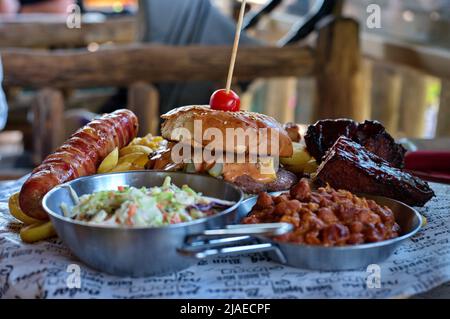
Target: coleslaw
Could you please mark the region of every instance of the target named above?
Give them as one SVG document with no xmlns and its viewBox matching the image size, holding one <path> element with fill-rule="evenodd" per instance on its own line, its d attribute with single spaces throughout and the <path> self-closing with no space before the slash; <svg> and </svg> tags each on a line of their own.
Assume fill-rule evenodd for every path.
<svg viewBox="0 0 450 319">
<path fill-rule="evenodd" d="M 158 227 L 192 221 L 198 219 L 207 217 L 217 213 L 217 208 L 224 207 L 223 203 L 217 203 L 213 199 L 205 197 L 191 189 L 188 185 L 184 185 L 180 188 L 172 183 L 170 177 L 166 177 L 162 186 L 158 186 L 149 188 L 144 187 L 140 188 L 124 186 L 119 186 L 117 190 L 109 190 L 81 196 L 78 204 L 73 207 L 70 212 L 66 205 L 60 205 L 65 216 L 75 220 L 98 224 L 137 227 L 147 226 L 150 227 Z"/>
</svg>

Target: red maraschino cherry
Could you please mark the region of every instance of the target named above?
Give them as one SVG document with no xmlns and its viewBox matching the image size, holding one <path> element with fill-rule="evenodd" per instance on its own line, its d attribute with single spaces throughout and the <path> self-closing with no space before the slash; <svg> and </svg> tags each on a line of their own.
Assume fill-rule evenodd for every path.
<svg viewBox="0 0 450 319">
<path fill-rule="evenodd" d="M 240 98 L 235 92 L 231 90 L 228 93 L 226 89 L 222 89 L 214 92 L 210 99 L 210 105 L 211 109 L 223 111 L 238 112 L 240 109 Z"/>
</svg>

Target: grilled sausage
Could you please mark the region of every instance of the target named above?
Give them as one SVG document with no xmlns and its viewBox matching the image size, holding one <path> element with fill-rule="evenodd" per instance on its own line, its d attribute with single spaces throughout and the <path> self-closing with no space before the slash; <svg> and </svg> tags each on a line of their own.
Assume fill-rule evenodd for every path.
<svg viewBox="0 0 450 319">
<path fill-rule="evenodd" d="M 47 157 L 42 163 L 32 171 L 31 175 L 22 187 L 19 197 L 19 204 L 24 213 L 34 218 L 44 220 L 48 219 L 47 214 L 42 207 L 41 203 L 42 199 L 46 193 L 56 186 L 82 176 L 88 176 L 96 173 L 97 168 L 105 157 L 116 147 L 122 148 L 130 143 L 137 133 L 138 127 L 138 120 L 134 113 L 128 110 L 119 110 L 92 121 L 72 135 L 63 145 L 52 154 Z"/>
</svg>

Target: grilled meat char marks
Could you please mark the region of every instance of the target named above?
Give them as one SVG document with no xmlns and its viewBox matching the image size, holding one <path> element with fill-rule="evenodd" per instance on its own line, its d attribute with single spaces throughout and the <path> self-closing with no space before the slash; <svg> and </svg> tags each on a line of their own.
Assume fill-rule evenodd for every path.
<svg viewBox="0 0 450 319">
<path fill-rule="evenodd" d="M 342 135 L 330 149 L 319 168 L 316 175 L 315 180 L 318 184 L 323 185 L 328 183 L 332 187 L 347 190 L 353 192 L 384 196 L 398 200 L 413 206 L 423 206 L 435 195 L 433 191 L 427 183 L 397 168 L 393 167 L 386 161 L 382 158 L 372 153 L 359 144 Z"/>
<path fill-rule="evenodd" d="M 369 151 L 377 155 L 395 167 L 400 169 L 404 167 L 404 161 L 406 150 L 401 144 L 396 143 L 392 136 L 386 132 L 385 128 L 380 122 L 374 121 L 366 121 L 363 123 L 359 124 L 356 133 L 356 141 L 363 146 Z"/>
<path fill-rule="evenodd" d="M 19 198 L 20 207 L 28 215 L 35 218 L 44 220 L 48 218 L 46 213 L 43 209 L 41 203 L 42 199 L 46 193 L 56 186 L 81 176 L 85 176 L 95 174 L 98 166 L 103 159 L 116 147 L 120 148 L 125 146 L 136 136 L 138 127 L 137 118 L 130 110 L 120 110 L 113 113 L 106 115 L 99 119 L 91 122 L 86 126 L 76 132 L 58 149 L 44 160 L 42 164 L 35 168 L 29 178 L 22 187 Z"/>
<path fill-rule="evenodd" d="M 336 120 L 322 120 L 313 125 L 310 125 L 304 138 L 309 152 L 320 164 L 327 151 L 337 141 L 339 137 L 344 136 L 363 146 L 369 151 L 377 155 L 385 160 L 395 167 L 399 168 L 403 168 L 404 164 L 404 158 L 406 151 L 401 145 L 395 142 L 391 135 L 388 134 L 382 124 L 376 121 L 366 121 L 363 123 L 358 123 L 352 120 L 344 119 Z"/>
<path fill-rule="evenodd" d="M 308 127 L 307 132 L 304 137 L 308 152 L 315 158 L 318 163 L 321 163 L 324 156 L 327 152 L 341 136 L 354 136 L 358 125 L 355 121 L 349 120 L 342 119 L 338 120 L 325 120 L 319 121 L 315 124 Z"/>
</svg>

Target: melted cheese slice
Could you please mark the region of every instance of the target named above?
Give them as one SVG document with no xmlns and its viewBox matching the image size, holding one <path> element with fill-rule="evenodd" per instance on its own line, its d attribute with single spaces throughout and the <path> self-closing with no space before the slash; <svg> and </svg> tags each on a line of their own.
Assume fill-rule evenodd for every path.
<svg viewBox="0 0 450 319">
<path fill-rule="evenodd" d="M 226 181 L 234 182 L 239 176 L 247 175 L 256 181 L 260 183 L 270 183 L 276 180 L 277 176 L 276 170 L 274 164 L 273 158 L 268 158 L 263 160 L 261 158 L 257 164 L 253 163 L 225 163 L 223 166 L 223 176 Z"/>
</svg>

